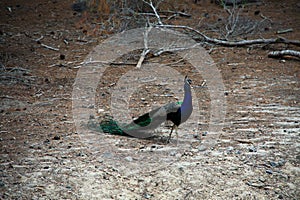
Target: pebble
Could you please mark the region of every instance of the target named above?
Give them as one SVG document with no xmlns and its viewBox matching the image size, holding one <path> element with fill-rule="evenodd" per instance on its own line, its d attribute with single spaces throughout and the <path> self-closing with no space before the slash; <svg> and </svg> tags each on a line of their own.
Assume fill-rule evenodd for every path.
<svg viewBox="0 0 300 200">
<path fill-rule="evenodd" d="M 273 167 L 280 167 L 284 165 L 285 164 L 285 160 L 281 160 L 277 162 L 273 161 L 269 161 L 270 166 Z"/>
<path fill-rule="evenodd" d="M 206 146 L 202 145 L 201 144 L 198 148 L 199 151 L 204 151 L 208 148 Z"/>
<path fill-rule="evenodd" d="M 94 104 L 90 104 L 87 108 L 92 109 L 94 109 L 95 105 Z"/>
<path fill-rule="evenodd" d="M 4 182 L 0 180 L 0 187 L 4 187 L 5 185 L 5 183 Z"/>
<path fill-rule="evenodd" d="M 239 155 L 240 153 L 241 155 L 241 151 L 240 150 L 236 150 L 236 152 L 235 153 Z"/>
<path fill-rule="evenodd" d="M 133 158 L 129 156 L 124 158 L 126 159 L 125 160 L 129 162 L 132 162 L 133 160 Z"/>
<path fill-rule="evenodd" d="M 183 166 L 179 166 L 178 169 L 179 171 L 184 172 L 184 167 Z"/>
<path fill-rule="evenodd" d="M 54 140 L 60 140 L 60 136 L 59 135 L 55 135 L 53 139 Z"/>
<path fill-rule="evenodd" d="M 113 156 L 111 153 L 107 152 L 105 152 L 105 154 L 104 152 L 102 156 L 105 158 L 112 158 Z"/>
<path fill-rule="evenodd" d="M 262 177 L 261 178 L 260 176 L 259 181 L 264 182 L 266 181 L 266 179 Z"/>
<path fill-rule="evenodd" d="M 104 112 L 106 110 L 102 109 L 98 109 L 98 113 Z"/>
<path fill-rule="evenodd" d="M 251 147 L 249 147 L 249 152 L 257 152 L 257 149 L 253 146 Z"/>
<path fill-rule="evenodd" d="M 234 149 L 234 147 L 230 146 L 229 147 L 228 146 L 226 150 L 227 152 L 228 153 L 232 153 L 232 152 Z"/>
<path fill-rule="evenodd" d="M 95 119 L 95 116 L 91 114 L 89 117 L 90 120 Z"/>
<path fill-rule="evenodd" d="M 273 174 L 273 171 L 271 170 L 266 170 L 266 173 L 271 174 Z"/>
<path fill-rule="evenodd" d="M 149 199 L 153 196 L 151 194 L 145 193 L 144 195 L 143 193 L 143 196 L 145 199 Z"/>
</svg>

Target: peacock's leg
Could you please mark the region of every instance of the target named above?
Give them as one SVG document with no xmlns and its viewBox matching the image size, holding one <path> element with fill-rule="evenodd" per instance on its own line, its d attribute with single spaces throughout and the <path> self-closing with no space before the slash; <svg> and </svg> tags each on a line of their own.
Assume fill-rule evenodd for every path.
<svg viewBox="0 0 300 200">
<path fill-rule="evenodd" d="M 172 133 L 174 129 L 175 125 L 176 126 L 175 123 L 172 127 L 171 131 L 168 138 L 167 143 L 169 143 L 171 138 Z"/>
<path fill-rule="evenodd" d="M 175 129 L 176 135 L 176 140 L 177 138 L 176 142 L 176 145 L 178 145 L 178 126 L 176 126 Z"/>
</svg>

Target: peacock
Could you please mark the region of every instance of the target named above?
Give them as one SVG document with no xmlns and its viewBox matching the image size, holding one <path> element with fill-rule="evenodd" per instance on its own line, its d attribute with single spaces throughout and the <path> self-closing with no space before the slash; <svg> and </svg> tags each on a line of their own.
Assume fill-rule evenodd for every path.
<svg viewBox="0 0 300 200">
<path fill-rule="evenodd" d="M 100 123 L 100 126 L 103 132 L 113 134 L 130 136 L 142 138 L 148 137 L 150 132 L 151 132 L 159 126 L 166 121 L 171 121 L 173 124 L 167 141 L 169 142 L 171 138 L 172 132 L 175 130 L 178 142 L 178 126 L 188 120 L 193 110 L 191 89 L 190 85 L 192 81 L 185 75 L 184 82 L 184 98 L 182 102 L 174 102 L 166 104 L 140 116 L 128 124 L 124 124 L 120 125 L 115 121 L 111 118 L 107 120 L 105 120 Z"/>
</svg>

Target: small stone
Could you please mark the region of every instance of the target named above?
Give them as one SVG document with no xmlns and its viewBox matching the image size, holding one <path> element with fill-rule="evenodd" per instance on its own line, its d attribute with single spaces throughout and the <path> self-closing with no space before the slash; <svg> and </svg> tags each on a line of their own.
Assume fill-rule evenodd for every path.
<svg viewBox="0 0 300 200">
<path fill-rule="evenodd" d="M 273 174 L 273 171 L 271 170 L 266 170 L 266 173 L 271 174 Z"/>
<path fill-rule="evenodd" d="M 53 139 L 54 140 L 60 140 L 60 136 L 59 135 L 55 135 Z"/>
<path fill-rule="evenodd" d="M 278 62 L 282 63 L 286 63 L 286 60 L 283 59 Z"/>
<path fill-rule="evenodd" d="M 259 181 L 264 182 L 266 181 L 266 179 L 262 177 L 261 178 L 260 176 Z"/>
<path fill-rule="evenodd" d="M 202 145 L 201 144 L 198 148 L 199 151 L 204 151 L 208 148 L 206 146 Z"/>
<path fill-rule="evenodd" d="M 50 140 L 48 139 L 47 138 L 44 142 L 44 144 L 50 144 Z"/>
<path fill-rule="evenodd" d="M 241 154 L 241 151 L 240 150 L 236 150 L 235 153 L 235 154 L 239 154 L 237 155 Z"/>
<path fill-rule="evenodd" d="M 179 171 L 184 172 L 184 167 L 183 166 L 179 166 L 178 169 Z"/>
<path fill-rule="evenodd" d="M 102 109 L 98 109 L 98 113 L 104 112 L 106 110 Z"/>
<path fill-rule="evenodd" d="M 256 148 L 252 146 L 253 147 L 249 147 L 249 152 L 257 152 L 257 149 Z"/>
<path fill-rule="evenodd" d="M 0 181 L 0 187 L 4 187 L 5 185 L 5 184 L 1 179 Z"/>
<path fill-rule="evenodd" d="M 209 133 L 205 131 L 205 132 L 202 133 L 202 136 L 205 136 Z"/>
<path fill-rule="evenodd" d="M 110 152 L 106 152 L 102 154 L 102 157 L 107 158 L 112 158 L 113 156 Z"/>
<path fill-rule="evenodd" d="M 227 153 L 231 153 L 234 149 L 234 147 L 230 146 L 228 148 L 227 146 L 227 150 L 226 148 Z"/>
<path fill-rule="evenodd" d="M 64 60 L 65 59 L 65 55 L 63 54 L 61 54 L 60 57 L 61 60 Z"/>
<path fill-rule="evenodd" d="M 175 156 L 177 152 L 175 151 L 171 151 L 170 154 L 170 156 Z"/>
<path fill-rule="evenodd" d="M 129 156 L 124 158 L 126 159 L 125 160 L 129 162 L 132 162 L 133 160 L 133 158 Z"/>
<path fill-rule="evenodd" d="M 281 160 L 279 161 L 278 162 L 278 166 L 281 167 L 281 166 L 285 165 L 286 161 L 285 163 L 285 160 Z"/>
<path fill-rule="evenodd" d="M 271 161 L 268 163 L 273 167 L 277 167 L 279 165 L 275 162 Z"/>
<path fill-rule="evenodd" d="M 94 104 L 90 104 L 90 106 L 89 104 L 87 108 L 92 109 L 94 109 L 95 105 Z"/>
<path fill-rule="evenodd" d="M 149 199 L 153 196 L 150 194 L 146 193 L 142 195 L 144 196 L 143 197 L 147 199 Z"/>
</svg>

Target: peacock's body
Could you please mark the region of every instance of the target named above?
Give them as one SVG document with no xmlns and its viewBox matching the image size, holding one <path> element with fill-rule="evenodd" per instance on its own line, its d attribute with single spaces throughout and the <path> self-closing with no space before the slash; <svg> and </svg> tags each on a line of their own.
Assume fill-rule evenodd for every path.
<svg viewBox="0 0 300 200">
<path fill-rule="evenodd" d="M 184 80 L 184 98 L 183 102 L 175 102 L 167 104 L 161 107 L 155 109 L 139 117 L 128 124 L 118 124 L 115 120 L 111 119 L 101 122 L 100 126 L 104 132 L 112 134 L 124 135 L 138 137 L 145 137 L 149 136 L 149 132 L 153 131 L 155 129 L 160 125 L 167 120 L 173 122 L 173 125 L 169 136 L 169 140 L 175 127 L 177 138 L 178 138 L 177 130 L 178 126 L 186 121 L 190 116 L 193 110 L 192 101 L 191 89 L 190 85 L 192 81 L 186 76 Z"/>
</svg>

